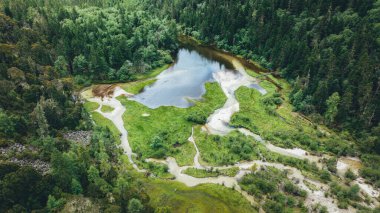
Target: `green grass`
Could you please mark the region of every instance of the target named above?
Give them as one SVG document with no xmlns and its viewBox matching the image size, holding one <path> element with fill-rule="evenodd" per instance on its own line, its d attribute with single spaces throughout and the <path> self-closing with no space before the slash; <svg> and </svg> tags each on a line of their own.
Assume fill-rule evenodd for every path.
<svg viewBox="0 0 380 213">
<path fill-rule="evenodd" d="M 91 112 L 99 108 L 99 104 L 95 102 L 91 102 L 87 101 L 84 103 L 84 108 L 85 108 L 87 112 Z"/>
<path fill-rule="evenodd" d="M 274 93 L 274 90 L 269 90 L 267 95 L 262 96 L 257 90 L 242 87 L 237 90 L 235 94 L 240 104 L 240 111 L 232 116 L 231 125 L 238 127 L 243 127 L 248 129 L 255 133 L 260 135 L 266 139 L 277 145 L 288 148 L 296 147 L 302 147 L 310 150 L 312 145 L 315 151 L 318 149 L 317 144 L 320 139 L 318 137 L 318 132 L 313 128 L 312 124 L 296 113 L 292 112 L 292 106 L 283 98 L 287 95 L 282 94 L 283 103 L 279 107 L 273 106 L 269 106 L 263 102 L 264 99 L 272 97 Z M 264 81 L 264 87 L 268 88 L 268 87 Z"/>
<path fill-rule="evenodd" d="M 134 157 L 134 162 L 139 166 L 137 167 L 146 169 L 157 177 L 159 178 L 166 179 L 174 179 L 175 177 L 171 174 L 168 171 L 168 166 L 165 164 L 153 162 L 149 162 L 141 161 L 136 160 L 136 157 Z"/>
<path fill-rule="evenodd" d="M 157 76 L 162 72 L 167 69 L 172 65 L 170 64 L 166 64 L 160 67 L 156 68 L 149 72 L 148 73 L 138 74 L 135 76 L 135 79 L 140 80 L 151 78 L 153 78 Z"/>
<path fill-rule="evenodd" d="M 237 212 L 241 213 L 248 212 L 257 212 L 244 197 L 234 190 L 215 184 L 206 184 L 193 187 L 186 187 L 184 184 L 172 181 L 155 179 L 146 183 L 145 186 L 150 197 L 150 205 L 155 208 L 160 207 L 169 207 L 170 212 L 174 213 L 191 212 L 191 213 L 216 212 L 220 213 L 229 212 L 233 213 Z"/>
<path fill-rule="evenodd" d="M 262 76 L 262 75 L 250 69 L 248 69 L 246 68 L 245 70 L 247 74 L 252 76 L 253 77 L 257 78 L 261 76 Z"/>
<path fill-rule="evenodd" d="M 298 203 L 303 203 L 304 199 L 307 195 L 307 192 L 301 189 L 297 186 L 287 179 L 286 171 L 282 171 L 273 167 L 268 166 L 264 169 L 260 169 L 254 173 L 246 174 L 239 182 L 239 184 L 243 190 L 259 199 L 262 205 L 263 209 L 267 212 L 296 212 L 300 210 Z"/>
<path fill-rule="evenodd" d="M 137 94 L 141 92 L 144 88 L 144 87 L 152 84 L 157 80 L 155 79 L 145 79 L 147 80 L 143 80 L 132 82 L 121 84 L 120 83 L 121 88 L 128 92 L 133 94 Z"/>
<path fill-rule="evenodd" d="M 264 100 L 273 99 L 275 92 L 273 88 L 269 87 L 270 83 L 266 81 L 259 84 L 268 90 L 268 94 L 262 95 L 256 90 L 245 87 L 239 88 L 235 93 L 236 97 L 240 104 L 240 111 L 234 114 L 231 119 L 231 125 L 237 127 L 244 127 L 257 134 L 261 135 L 264 139 L 282 147 L 289 148 L 300 147 L 307 150 L 315 152 L 328 152 L 340 155 L 354 155 L 353 143 L 341 137 L 333 132 L 328 135 L 323 134 L 320 130 L 322 127 L 313 124 L 306 118 L 297 113 L 292 111 L 292 106 L 288 100 L 288 93 L 291 87 L 280 80 L 283 90 L 279 93 L 283 103 L 278 106 L 266 104 Z"/>
<path fill-rule="evenodd" d="M 310 190 L 314 191 L 318 191 L 319 189 L 317 186 L 310 182 L 306 180 L 303 180 L 303 182 Z"/>
<path fill-rule="evenodd" d="M 102 105 L 101 110 L 103 112 L 111 112 L 115 109 L 113 107 L 106 105 Z"/>
<path fill-rule="evenodd" d="M 239 168 L 237 167 L 230 167 L 232 168 L 222 169 L 217 170 L 219 169 L 208 170 L 204 169 L 188 168 L 187 169 L 183 171 L 183 173 L 198 178 L 210 177 L 227 176 L 233 177 L 236 176 L 236 175 L 239 170 Z"/>
<path fill-rule="evenodd" d="M 179 165 L 191 165 L 195 154 L 195 150 L 192 144 L 186 141 L 191 134 L 191 128 L 195 123 L 188 121 L 188 116 L 196 112 L 208 117 L 216 109 L 221 107 L 227 99 L 217 83 L 206 83 L 206 92 L 201 101 L 196 101 L 194 106 L 187 108 L 180 108 L 167 106 L 163 106 L 156 109 L 151 109 L 137 102 L 129 100 L 124 97 L 117 97 L 127 109 L 123 116 L 125 123 L 125 127 L 129 134 L 129 141 L 133 150 L 143 158 L 152 157 L 159 158 L 163 158 L 167 156 L 171 156 L 175 157 Z M 145 113 L 151 114 L 147 118 L 141 115 Z"/>
<path fill-rule="evenodd" d="M 194 130 L 194 137 L 198 147 L 200 154 L 202 164 L 207 165 L 214 166 L 231 165 L 243 160 L 251 160 L 258 159 L 259 154 L 259 148 L 260 144 L 253 139 L 252 137 L 248 137 L 237 131 L 234 131 L 223 137 L 218 135 L 211 135 L 201 129 L 198 125 Z"/>
<path fill-rule="evenodd" d="M 120 133 L 119 131 L 113 123 L 112 121 L 106 118 L 99 113 L 97 112 L 91 112 L 91 116 L 94 121 L 96 125 L 103 127 L 105 127 L 109 128 L 109 129 L 116 140 L 118 145 L 119 143 L 120 145 Z"/>
<path fill-rule="evenodd" d="M 90 102 L 86 101 L 84 104 L 84 107 L 87 112 L 89 112 L 96 126 L 97 125 L 103 127 L 108 127 L 111 132 L 116 140 L 119 145 L 120 143 L 120 132 L 113 123 L 112 121 L 106 118 L 99 113 L 94 111 L 95 110 L 99 108 L 99 104 L 95 102 Z M 107 110 L 113 109 L 112 107 L 103 105 L 101 109 L 104 113 L 106 109 Z M 105 109 L 102 108 L 106 107 L 105 108 Z"/>
<path fill-rule="evenodd" d="M 240 111 L 234 114 L 231 120 L 232 125 L 246 128 L 260 135 L 265 139 L 279 146 L 287 148 L 299 147 L 314 152 L 327 152 L 339 155 L 355 155 L 354 147 L 354 143 L 350 141 L 334 132 L 328 130 L 325 126 L 313 124 L 306 116 L 293 111 L 293 106 L 290 104 L 289 95 L 292 89 L 290 84 L 284 79 L 276 78 L 271 75 L 265 76 L 280 85 L 282 89 L 280 90 L 271 82 L 263 78 L 257 73 L 251 70 L 247 70 L 248 74 L 254 77 L 259 77 L 261 86 L 269 92 L 263 96 L 258 92 L 244 87 L 238 89 L 235 94 L 240 104 Z M 281 94 L 282 104 L 278 106 L 269 106 L 263 103 L 264 99 L 272 98 L 276 94 Z M 329 131 L 329 136 L 324 133 Z"/>
</svg>

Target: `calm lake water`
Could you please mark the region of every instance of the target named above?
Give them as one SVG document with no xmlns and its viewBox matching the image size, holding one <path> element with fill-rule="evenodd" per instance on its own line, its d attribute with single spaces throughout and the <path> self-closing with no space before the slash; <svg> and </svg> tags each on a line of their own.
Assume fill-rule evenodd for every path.
<svg viewBox="0 0 380 213">
<path fill-rule="evenodd" d="M 204 49 L 200 50 L 195 49 L 181 48 L 177 55 L 177 60 L 174 65 L 157 76 L 157 80 L 155 83 L 144 88 L 143 92 L 142 92 L 129 99 L 134 100 L 147 106 L 150 108 L 157 108 L 161 106 L 174 106 L 182 108 L 186 108 L 194 104 L 188 100 L 200 99 L 205 92 L 205 82 L 215 81 L 213 77 L 213 73 L 225 70 L 229 70 L 231 73 L 236 71 L 227 68 L 232 68 L 228 62 L 219 60 L 215 55 L 215 58 L 210 50 L 210 52 Z"/>
</svg>

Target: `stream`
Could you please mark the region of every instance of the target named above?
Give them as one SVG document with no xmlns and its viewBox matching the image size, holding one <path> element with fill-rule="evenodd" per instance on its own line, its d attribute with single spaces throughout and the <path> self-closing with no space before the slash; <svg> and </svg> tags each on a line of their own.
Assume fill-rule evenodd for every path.
<svg viewBox="0 0 380 213">
<path fill-rule="evenodd" d="M 126 109 L 116 98 L 121 95 L 129 97 L 129 99 L 137 101 L 151 108 L 156 108 L 160 106 L 166 106 L 189 107 L 192 105 L 190 99 L 198 99 L 205 93 L 204 84 L 208 81 L 214 81 L 218 82 L 227 98 L 226 102 L 222 108 L 216 110 L 210 115 L 202 129 L 210 134 L 225 135 L 236 129 L 228 125 L 233 114 L 239 111 L 239 103 L 236 99 L 234 94 L 237 89 L 242 86 L 246 86 L 258 90 L 261 94 L 265 95 L 266 91 L 258 85 L 257 80 L 246 73 L 242 64 L 231 56 L 225 56 L 230 63 L 220 63 L 207 59 L 202 59 L 201 55 L 193 50 L 184 49 L 179 51 L 178 58 L 176 64 L 159 75 L 155 83 L 145 88 L 142 93 L 135 95 L 126 92 L 119 87 L 116 87 L 112 96 L 103 98 L 97 97 L 88 98 L 88 101 L 97 102 L 100 106 L 96 111 L 106 118 L 112 121 L 121 134 L 121 145 L 130 162 L 137 171 L 142 172 L 147 171 L 138 167 L 133 160 L 134 154 L 128 142 L 128 133 L 124 126 L 124 122 L 122 116 Z M 239 168 L 239 171 L 235 177 L 220 176 L 216 177 L 198 178 L 182 173 L 187 168 L 207 169 L 211 168 L 200 164 L 199 159 L 201 155 L 193 136 L 194 128 L 188 141 L 192 143 L 196 151 L 192 166 L 186 166 L 180 167 L 174 158 L 170 157 L 164 160 L 152 159 L 145 159 L 147 161 L 166 164 L 169 169 L 169 173 L 175 177 L 175 180 L 183 183 L 190 187 L 206 183 L 220 184 L 234 189 L 241 193 L 252 204 L 258 204 L 253 196 L 242 190 L 238 184 L 239 180 L 246 174 L 252 172 L 251 167 L 255 165 L 259 167 L 271 166 L 283 170 L 288 170 L 288 178 L 294 183 L 302 189 L 309 193 L 305 201 L 306 206 L 311 206 L 320 203 L 328 208 L 328 212 L 353 212 L 352 206 L 347 209 L 338 209 L 336 200 L 330 197 L 325 197 L 324 194 L 329 190 L 329 186 L 318 181 L 312 180 L 304 176 L 298 169 L 278 163 L 272 163 L 258 160 L 247 162 L 240 162 L 233 165 Z M 306 151 L 298 148 L 294 149 L 286 149 L 275 146 L 263 140 L 260 136 L 253 133 L 246 129 L 240 128 L 237 130 L 247 136 L 253 137 L 257 141 L 264 143 L 269 150 L 280 154 L 303 159 L 307 159 L 318 164 L 322 157 L 309 155 Z M 362 190 L 369 194 L 372 197 L 379 196 L 378 191 L 358 178 L 357 182 Z M 344 174 L 344 170 L 351 168 L 351 163 L 343 160 L 339 160 L 337 165 L 339 174 Z M 102 105 L 108 105 L 115 109 L 111 112 L 104 113 L 100 109 Z M 314 184 L 318 190 L 311 190 L 305 185 L 304 180 Z M 212 167 L 215 169 L 225 169 L 233 166 L 225 166 L 223 167 Z M 189 57 L 184 61 L 180 60 L 184 57 Z M 178 80 L 184 78 L 187 82 Z M 188 69 L 189 66 L 194 68 Z M 221 53 L 218 53 L 220 58 Z M 190 81 L 194 83 L 187 83 Z"/>
</svg>

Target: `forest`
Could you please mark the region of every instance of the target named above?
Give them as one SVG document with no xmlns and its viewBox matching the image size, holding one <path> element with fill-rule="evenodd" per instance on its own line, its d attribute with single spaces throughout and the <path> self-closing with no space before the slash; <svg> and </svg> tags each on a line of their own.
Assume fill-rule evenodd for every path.
<svg viewBox="0 0 380 213">
<path fill-rule="evenodd" d="M 148 8 L 164 17 L 170 16 L 178 22 L 184 25 L 184 33 L 248 59 L 254 60 L 275 73 L 287 79 L 293 83 L 291 98 L 296 110 L 319 119 L 323 119 L 334 127 L 360 131 L 371 129 L 376 134 L 378 128 L 380 104 L 379 91 L 380 86 L 379 79 L 379 39 L 380 1 L 361 1 L 350 0 L 338 1 L 310 1 L 282 0 L 266 1 L 260 0 L 238 1 L 203 1 L 199 0 L 181 1 L 160 0 L 152 4 L 147 4 Z"/>
<path fill-rule="evenodd" d="M 292 145 L 308 140 L 307 148 L 313 151 L 329 152 L 338 157 L 353 154 L 364 163 L 359 174 L 378 189 L 380 184 L 380 0 L 339 0 L 327 1 L 271 0 L 105 0 L 0 0 L 0 212 L 58 212 L 67 210 L 67 204 L 79 197 L 83 203 L 88 197 L 100 212 L 170 212 L 170 207 L 152 205 L 154 198 L 148 193 L 151 182 L 143 187 L 146 177 L 133 173 L 120 145 L 119 132 L 108 125 L 98 125 L 90 105 L 81 99 L 79 92 L 90 85 L 138 81 L 164 67 L 176 62 L 176 54 L 180 46 L 179 37 L 188 36 L 200 43 L 226 51 L 260 67 L 268 75 L 283 79 L 291 85 L 288 96 L 275 92 L 271 98 L 260 100 L 274 111 L 288 98 L 294 110 L 319 125 L 324 125 L 338 133 L 330 138 L 331 143 L 323 148 L 310 146 L 324 145 L 328 139 L 321 137 L 291 135 Z M 345 207 L 359 200 L 353 186 L 345 188 L 328 182 L 334 169 L 320 171 L 310 164 L 255 151 L 260 146 L 241 136 L 207 137 L 196 127 L 194 135 L 205 142 L 216 141 L 222 144 L 219 155 L 212 152 L 219 149 L 214 145 L 199 145 L 206 162 L 220 164 L 255 159 L 263 156 L 267 159 L 303 169 L 331 186 L 331 191 Z M 306 196 L 304 191 L 296 188 L 286 179 L 286 174 L 271 169 L 244 176 L 240 186 L 254 196 L 265 195 L 269 198 L 264 207 L 267 212 L 286 212 L 284 208 L 290 205 L 305 210 L 301 203 Z M 209 114 L 225 101 L 220 89 L 213 92 L 207 91 L 205 100 L 215 101 L 210 104 L 198 105 L 188 115 L 186 110 L 170 110 L 176 118 L 187 121 L 176 134 L 191 131 L 188 127 L 205 124 Z M 187 152 L 185 147 L 177 149 L 185 135 L 168 136 L 165 132 L 151 137 L 149 145 L 138 146 L 138 151 L 147 151 L 136 159 L 152 156 L 162 158 L 168 152 L 180 156 Z M 257 106 L 243 101 L 252 101 L 245 90 L 237 90 L 236 95 L 243 106 L 242 114 L 233 115 L 231 122 L 234 126 L 256 129 L 244 122 L 254 120 L 244 110 Z M 66 138 L 67 133 L 79 131 L 89 133 L 88 145 L 84 146 Z M 130 104 L 131 113 L 123 116 L 137 122 L 133 113 L 144 113 L 139 106 L 121 98 L 121 104 Z M 288 201 L 284 201 L 274 188 L 285 186 Z M 149 169 L 167 173 L 168 167 L 148 164 Z M 142 134 L 130 136 L 132 141 L 146 137 Z M 200 177 L 208 173 L 188 169 Z M 267 181 L 268 176 L 274 179 L 272 184 Z M 355 174 L 347 173 L 348 177 L 354 179 Z M 206 89 L 215 88 L 215 85 L 207 85 Z M 165 140 L 170 141 L 171 145 L 163 145 Z M 162 127 L 175 128 L 166 123 Z M 138 132 L 140 127 L 130 127 Z M 160 116 L 166 115 L 152 111 Z"/>
</svg>

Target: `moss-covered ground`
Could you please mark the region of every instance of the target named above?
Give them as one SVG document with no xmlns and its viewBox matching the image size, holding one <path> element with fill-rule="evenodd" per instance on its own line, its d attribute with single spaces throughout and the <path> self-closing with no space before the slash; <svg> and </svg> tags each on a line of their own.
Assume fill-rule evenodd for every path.
<svg viewBox="0 0 380 213">
<path fill-rule="evenodd" d="M 95 102 L 91 102 L 87 101 L 84 103 L 84 108 L 85 108 L 87 112 L 91 112 L 99 108 L 99 104 Z"/>
<path fill-rule="evenodd" d="M 101 111 L 106 113 L 107 112 L 111 112 L 115 109 L 113 107 L 106 105 L 102 105 L 101 110 Z"/>
<path fill-rule="evenodd" d="M 184 173 L 197 178 L 211 177 L 226 176 L 234 177 L 235 176 L 239 170 L 239 168 L 237 167 L 230 167 L 232 168 L 220 169 L 206 169 L 188 168 L 182 172 Z"/>
<path fill-rule="evenodd" d="M 190 212 L 194 213 L 209 212 L 216 212 L 220 213 L 227 212 L 237 212 L 241 213 L 248 212 L 257 212 L 249 203 L 248 201 L 235 190 L 214 184 L 204 184 L 193 187 L 186 187 L 184 184 L 173 181 L 154 179 L 144 184 L 151 199 L 150 204 L 154 207 L 169 207 L 170 211 L 174 213 Z"/>
</svg>

